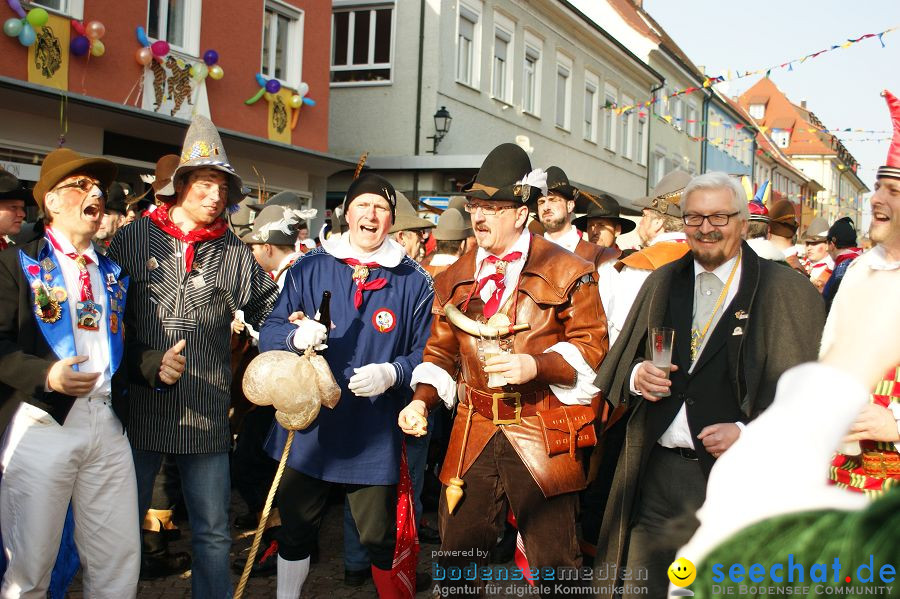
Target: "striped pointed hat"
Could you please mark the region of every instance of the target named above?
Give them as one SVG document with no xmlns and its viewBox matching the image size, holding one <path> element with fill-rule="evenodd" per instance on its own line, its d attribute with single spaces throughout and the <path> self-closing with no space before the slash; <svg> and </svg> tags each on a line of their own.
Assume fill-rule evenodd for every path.
<svg viewBox="0 0 900 599">
<path fill-rule="evenodd" d="M 882 95 L 886 100 L 889 109 L 893 127 L 894 133 L 885 165 L 880 167 L 877 172 L 877 178 L 887 177 L 889 178 L 900 179 L 900 100 L 887 90 L 883 90 Z"/>
<path fill-rule="evenodd" d="M 237 205 L 246 195 L 243 191 L 243 185 L 242 181 L 228 161 L 220 136 L 215 126 L 210 119 L 201 115 L 194 115 L 186 134 L 178 165 L 171 177 L 170 181 L 163 187 L 157 190 L 156 195 L 159 200 L 170 202 L 175 201 L 176 195 L 175 185 L 179 179 L 185 176 L 191 171 L 203 168 L 211 168 L 225 173 L 228 178 L 228 205 Z"/>
</svg>

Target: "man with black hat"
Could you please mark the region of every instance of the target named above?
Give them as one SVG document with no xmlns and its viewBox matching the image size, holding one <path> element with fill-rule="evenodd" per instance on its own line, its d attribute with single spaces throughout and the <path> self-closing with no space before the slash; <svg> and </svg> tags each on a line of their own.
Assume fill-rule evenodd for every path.
<svg viewBox="0 0 900 599">
<path fill-rule="evenodd" d="M 834 222 L 829 229 L 827 234 L 828 252 L 835 265 L 832 274 L 822 290 L 826 305 L 829 311 L 833 300 L 840 286 L 845 273 L 851 262 L 860 256 L 863 251 L 857 245 L 857 237 L 854 223 L 850 217 L 842 217 Z"/>
<path fill-rule="evenodd" d="M 194 597 L 225 597 L 231 593 L 229 558 L 231 543 L 228 515 L 230 494 L 229 455 L 232 440 L 228 417 L 230 402 L 230 325 L 235 310 L 242 309 L 248 322 L 258 327 L 274 305 L 278 287 L 255 261 L 248 247 L 229 231 L 223 213 L 243 198 L 242 181 L 229 163 L 217 130 L 209 119 L 196 114 L 187 132 L 181 157 L 169 181 L 155 191 L 160 204 L 149 216 L 122 229 L 111 242 L 108 254 L 131 276 L 132 296 L 126 311 L 127 336 L 140 339 L 148 348 L 136 368 L 156 370 L 164 347 L 181 340 L 187 371 L 177 385 L 129 386 L 130 411 L 127 427 L 134 454 L 141 514 L 149 507 L 153 482 L 164 454 L 173 454 L 177 463 L 192 530 L 192 593 Z"/>
<path fill-rule="evenodd" d="M 0 251 L 4 250 L 12 243 L 10 236 L 17 235 L 20 231 L 26 215 L 24 206 L 33 202 L 31 191 L 17 177 L 0 167 Z"/>
<path fill-rule="evenodd" d="M 604 252 L 604 248 L 583 239 L 581 231 L 573 225 L 572 220 L 576 198 L 580 193 L 578 189 L 571 185 L 565 173 L 560 167 L 551 166 L 546 170 L 547 182 L 547 193 L 538 198 L 536 211 L 539 221 L 543 225 L 545 238 L 599 267 L 601 263 L 619 257 L 613 252 Z"/>
<path fill-rule="evenodd" d="M 184 370 L 176 356 L 179 346 L 170 347 L 152 369 L 141 372 L 133 367 L 143 348 L 136 335 L 124 335 L 122 321 L 129 281 L 116 263 L 96 253 L 91 243 L 104 213 L 104 195 L 117 170 L 109 160 L 83 157 L 69 149 L 58 149 L 46 156 L 33 195 L 44 215 L 45 235 L 0 256 L 0 369 L 2 426 L 6 431 L 0 462 L 3 470 L 0 499 L 4 551 L 9 561 L 0 591 L 3 597 L 46 595 L 70 500 L 75 520 L 75 541 L 84 569 L 85 594 L 92 596 L 135 597 L 140 561 L 135 471 L 129 446 L 122 427 L 128 407 L 125 374 L 174 385 Z M 8 428 L 9 412 L 19 406 Z"/>
<path fill-rule="evenodd" d="M 886 163 L 878 169 L 874 193 L 870 201 L 872 215 L 869 236 L 876 245 L 857 259 L 843 261 L 835 270 L 844 265 L 843 280 L 835 295 L 823 335 L 821 356 L 845 342 L 837 333 L 848 326 L 844 316 L 870 307 L 858 299 L 858 288 L 867 288 L 886 275 L 900 278 L 900 100 L 886 90 L 882 94 L 886 99 L 892 120 L 894 132 Z M 872 390 L 871 401 L 853 423 L 843 451 L 835 456 L 830 473 L 834 483 L 871 496 L 878 496 L 885 490 L 900 486 L 900 366 L 889 370 Z M 840 239 L 840 231 L 830 231 L 828 236 Z M 843 234 L 849 243 L 850 230 Z M 884 335 L 891 336 L 889 329 Z"/>
<path fill-rule="evenodd" d="M 681 193 L 691 177 L 688 173 L 676 170 L 664 176 L 647 197 L 638 200 L 634 203 L 642 209 L 642 217 L 637 226 L 637 231 L 644 248 L 615 262 L 607 262 L 599 270 L 599 290 L 606 316 L 610 345 L 615 342 L 636 297 L 645 280 L 656 269 L 683 256 L 689 251 L 681 219 Z"/>
<path fill-rule="evenodd" d="M 400 410 L 410 396 L 408 387 L 413 369 L 420 363 L 430 321 L 433 292 L 430 277 L 388 234 L 395 217 L 397 197 L 393 186 L 383 178 L 368 171 L 353 181 L 342 204 L 349 226 L 348 234 L 330 236 L 321 247 L 301 255 L 287 273 L 284 290 L 260 334 L 260 351 L 283 350 L 302 353 L 311 347 L 320 348 L 327 342 L 325 357 L 342 392 L 340 400 L 333 409 L 322 409 L 311 426 L 295 434 L 277 498 L 282 520 L 282 531 L 279 539 L 277 596 L 281 599 L 298 597 L 307 576 L 321 518 L 330 489 L 335 484 L 345 485 L 351 510 L 363 546 L 368 550 L 375 587 L 381 598 L 400 597 L 399 582 L 409 583 L 410 594 L 415 583 L 415 564 L 407 561 L 392 572 L 397 543 L 412 541 L 397 537 L 396 510 L 398 500 L 411 501 L 409 494 L 398 498 L 398 489 L 408 489 L 408 471 L 401 467 L 401 438 L 395 424 Z M 271 456 L 281 457 L 288 431 L 275 425 L 266 447 Z M 325 293 L 330 292 L 330 330 L 314 319 Z"/>
<path fill-rule="evenodd" d="M 483 566 L 502 529 L 509 507 L 516 516 L 529 563 L 534 568 L 572 568 L 581 566 L 575 528 L 578 493 L 586 484 L 579 448 L 591 443 L 597 389 L 590 383 L 607 350 L 605 320 L 596 287 L 595 265 L 526 230 L 530 201 L 548 194 L 543 171 L 532 171 L 528 155 L 516 144 L 502 144 L 489 153 L 475 178 L 465 189 L 478 249 L 467 253 L 437 278 L 433 310 L 436 315 L 422 365 L 413 373 L 414 397 L 398 418 L 402 431 L 422 436 L 426 415 L 442 401 L 451 408 L 457 396 L 457 380 L 464 383 L 440 480 L 443 484 L 439 512 L 442 545 L 437 567 Z M 484 581 L 442 582 L 446 592 L 478 593 Z M 556 436 L 557 425 L 566 429 L 565 440 Z M 552 440 L 545 446 L 542 429 Z"/>
<path fill-rule="evenodd" d="M 612 250 L 610 259 L 618 259 L 624 254 L 617 245 L 616 241 L 619 235 L 628 233 L 635 229 L 635 222 L 621 216 L 621 208 L 617 201 L 606 193 L 595 196 L 582 192 L 583 196 L 587 197 L 590 201 L 586 214 L 573 220 L 572 224 L 579 229 L 586 231 L 589 242 Z"/>
<path fill-rule="evenodd" d="M 125 199 L 127 194 L 127 188 L 121 182 L 113 182 L 110 186 L 104 214 L 99 228 L 93 240 L 97 251 L 102 254 L 106 253 L 111 240 L 121 226 L 126 213 Z"/>
</svg>

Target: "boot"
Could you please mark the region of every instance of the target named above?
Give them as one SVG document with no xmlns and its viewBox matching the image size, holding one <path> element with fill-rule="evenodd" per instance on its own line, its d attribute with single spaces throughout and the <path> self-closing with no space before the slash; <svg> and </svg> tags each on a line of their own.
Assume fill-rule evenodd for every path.
<svg viewBox="0 0 900 599">
<path fill-rule="evenodd" d="M 164 532 L 158 531 L 142 530 L 142 552 L 140 578 L 145 581 L 182 573 L 190 569 L 191 559 L 189 554 L 182 552 L 171 554 L 168 550 L 168 545 Z"/>
<path fill-rule="evenodd" d="M 383 570 L 378 568 L 373 565 L 371 568 L 373 581 L 377 591 L 379 599 L 403 599 L 401 592 L 392 579 L 390 570 Z"/>
</svg>

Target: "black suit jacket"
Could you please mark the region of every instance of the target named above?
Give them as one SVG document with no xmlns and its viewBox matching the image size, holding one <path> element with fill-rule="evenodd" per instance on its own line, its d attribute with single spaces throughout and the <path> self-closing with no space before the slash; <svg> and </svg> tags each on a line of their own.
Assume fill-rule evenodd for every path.
<svg viewBox="0 0 900 599">
<path fill-rule="evenodd" d="M 19 255 L 20 250 L 35 260 L 48 242 L 42 237 L 22 245 L 10 248 L 0 253 L 0 431 L 4 430 L 20 402 L 30 403 L 48 412 L 58 423 L 63 424 L 76 398 L 62 393 L 44 391 L 49 369 L 59 359 L 49 345 L 39 328 L 34 310 L 33 293 L 24 274 Z M 126 341 L 121 366 L 113 375 L 112 382 L 113 405 L 119 418 L 124 422 L 127 410 L 126 387 L 128 365 L 140 361 L 142 348 Z"/>
</svg>

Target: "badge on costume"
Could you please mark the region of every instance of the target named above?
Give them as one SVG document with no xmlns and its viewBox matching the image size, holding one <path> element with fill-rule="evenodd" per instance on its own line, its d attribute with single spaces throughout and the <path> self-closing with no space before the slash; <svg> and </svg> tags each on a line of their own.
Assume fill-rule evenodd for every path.
<svg viewBox="0 0 900 599">
<path fill-rule="evenodd" d="M 361 264 L 357 264 L 353 266 L 353 271 L 352 278 L 356 281 L 365 282 L 368 277 L 370 273 L 368 266 Z"/>
<path fill-rule="evenodd" d="M 106 273 L 106 283 L 108 290 L 112 291 L 112 286 L 116 283 L 116 279 L 114 274 L 112 273 Z"/>
<path fill-rule="evenodd" d="M 110 329 L 110 333 L 114 335 L 117 334 L 118 330 L 119 321 L 118 316 L 115 312 L 110 312 L 110 321 L 109 325 Z"/>
<path fill-rule="evenodd" d="M 732 336 L 738 336 L 743 335 L 743 331 L 741 327 L 735 327 L 735 329 L 733 331 Z"/>
<path fill-rule="evenodd" d="M 90 300 L 81 301 L 76 304 L 76 311 L 77 325 L 79 329 L 90 331 L 98 331 L 102 308 Z"/>
<path fill-rule="evenodd" d="M 52 259 L 48 257 L 41 260 L 41 265 L 45 271 L 50 272 L 54 270 L 56 266 Z"/>
<path fill-rule="evenodd" d="M 191 281 L 195 289 L 200 289 L 206 285 L 205 279 L 202 275 L 198 273 L 193 277 Z"/>
<path fill-rule="evenodd" d="M 739 310 L 735 312 L 735 318 L 739 320 L 747 319 L 749 315 L 746 311 L 743 310 Z"/>
<path fill-rule="evenodd" d="M 151 271 L 156 269 L 159 267 L 159 263 L 155 257 L 149 257 L 151 258 L 146 262 L 147 269 Z"/>
<path fill-rule="evenodd" d="M 61 310 L 60 303 L 51 294 L 45 285 L 39 279 L 34 281 L 31 285 L 34 295 L 35 313 L 42 322 L 49 323 L 55 323 L 61 318 Z"/>
<path fill-rule="evenodd" d="M 392 311 L 386 308 L 381 308 L 376 311 L 373 316 L 372 321 L 373 326 L 381 333 L 387 333 L 393 330 L 396 325 L 396 316 Z"/>
</svg>

